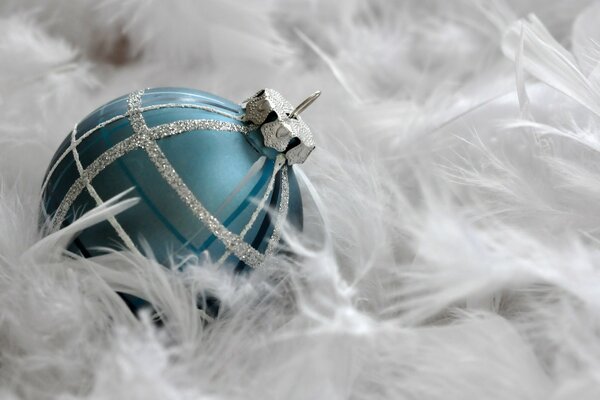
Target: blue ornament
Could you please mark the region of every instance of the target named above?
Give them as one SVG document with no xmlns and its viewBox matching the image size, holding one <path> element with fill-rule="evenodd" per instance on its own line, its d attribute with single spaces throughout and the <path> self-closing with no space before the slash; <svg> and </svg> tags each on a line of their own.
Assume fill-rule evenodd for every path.
<svg viewBox="0 0 600 400">
<path fill-rule="evenodd" d="M 240 105 L 205 92 L 181 88 L 155 88 L 135 92 L 112 101 L 94 111 L 78 124 L 60 146 L 48 169 L 42 190 L 42 213 L 50 217 L 54 231 L 70 224 L 81 215 L 105 201 L 132 188 L 126 197 L 137 197 L 141 200 L 134 206 L 108 220 L 85 229 L 70 245 L 70 250 L 87 257 L 101 254 L 103 247 L 141 251 L 145 240 L 159 262 L 166 264 L 170 258 L 208 252 L 214 261 L 233 266 L 237 271 L 259 267 L 265 258 L 277 250 L 283 224 L 287 223 L 301 231 L 303 218 L 301 197 L 292 164 L 303 162 L 314 148 L 311 132 L 298 114 L 318 97 L 318 92 L 294 109 L 280 94 L 270 89 L 263 89 Z"/>
</svg>

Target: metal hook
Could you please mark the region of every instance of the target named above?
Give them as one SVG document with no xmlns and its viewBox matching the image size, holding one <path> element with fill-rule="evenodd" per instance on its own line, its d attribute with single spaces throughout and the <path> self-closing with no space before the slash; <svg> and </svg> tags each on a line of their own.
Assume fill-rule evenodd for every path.
<svg viewBox="0 0 600 400">
<path fill-rule="evenodd" d="M 321 91 L 316 91 L 311 95 L 304 100 L 289 114 L 289 118 L 295 118 L 302 112 L 307 108 L 321 95 Z"/>
</svg>

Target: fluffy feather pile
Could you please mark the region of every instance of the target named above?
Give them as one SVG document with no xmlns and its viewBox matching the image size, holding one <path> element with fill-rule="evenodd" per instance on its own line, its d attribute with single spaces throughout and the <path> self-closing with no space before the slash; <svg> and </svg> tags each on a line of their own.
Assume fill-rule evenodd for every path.
<svg viewBox="0 0 600 400">
<path fill-rule="evenodd" d="M 0 396 L 9 399 L 553 399 L 597 399 L 600 394 L 600 63 L 600 4 L 580 0 L 334 1 L 121 0 L 49 1 L 2 0 L 0 8 Z M 319 145 L 302 169 L 308 178 L 306 232 L 287 239 L 299 256 L 291 260 L 279 256 L 248 277 L 227 275 L 202 257 L 186 270 L 168 269 L 138 255 L 117 251 L 95 259 L 68 259 L 63 249 L 77 230 L 131 205 L 116 201 L 85 216 L 80 223 L 45 238 L 39 232 L 38 213 L 40 184 L 52 154 L 72 126 L 97 106 L 134 89 L 164 85 L 194 87 L 241 101 L 261 87 L 274 87 L 294 103 L 319 88 L 324 96 L 305 114 Z M 163 326 L 156 326 L 146 312 L 135 318 L 114 292 L 125 288 L 145 295 L 162 311 Z M 196 295 L 209 289 L 223 300 L 224 314 L 207 325 L 195 306 Z"/>
</svg>

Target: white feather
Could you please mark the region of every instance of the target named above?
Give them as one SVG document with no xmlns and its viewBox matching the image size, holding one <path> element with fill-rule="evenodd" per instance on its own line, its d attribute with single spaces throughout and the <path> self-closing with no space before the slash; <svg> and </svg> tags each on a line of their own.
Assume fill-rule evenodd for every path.
<svg viewBox="0 0 600 400">
<path fill-rule="evenodd" d="M 30 0 L 0 3 L 0 362 L 0 395 L 6 398 L 126 399 L 363 399 L 416 398 L 423 399 L 598 398 L 600 362 L 600 259 L 599 146 L 600 102 L 597 74 L 597 9 L 586 0 L 409 1 L 327 1 L 293 0 L 264 2 L 120 1 L 43 2 Z M 233 275 L 203 255 L 162 266 L 148 256 L 113 250 L 88 260 L 65 254 L 64 247 L 79 230 L 126 209 L 137 200 L 116 198 L 55 234 L 43 238 L 38 215 L 40 182 L 51 155 L 72 125 L 94 108 L 133 89 L 158 85 L 188 85 L 240 101 L 261 87 L 274 87 L 294 102 L 321 88 L 324 96 L 302 116 L 314 131 L 318 147 L 299 172 L 305 203 L 305 231 L 284 231 L 285 243 L 296 256 L 278 255 L 250 275 Z M 116 291 L 148 299 L 164 322 L 157 326 L 149 309 L 134 317 Z M 221 299 L 221 314 L 212 321 L 195 306 L 209 295 Z M 530 11 L 539 16 L 515 22 Z"/>
</svg>

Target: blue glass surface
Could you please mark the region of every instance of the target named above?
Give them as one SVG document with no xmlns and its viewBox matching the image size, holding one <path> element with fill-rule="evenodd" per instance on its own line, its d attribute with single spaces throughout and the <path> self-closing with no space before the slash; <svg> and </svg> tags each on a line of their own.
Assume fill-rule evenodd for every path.
<svg viewBox="0 0 600 400">
<path fill-rule="evenodd" d="M 263 196 L 274 167 L 275 151 L 263 147 L 259 131 L 255 131 L 247 136 L 241 133 L 206 130 L 197 130 L 161 139 L 157 143 L 177 172 L 206 208 L 234 233 L 240 233 L 256 208 L 256 202 Z M 99 173 L 92 183 L 99 196 L 106 200 L 132 187 L 128 196 L 141 198 L 139 203 L 116 217 L 138 248 L 143 249 L 142 243 L 147 242 L 155 257 L 164 264 L 168 264 L 170 256 L 176 258 L 208 251 L 213 259 L 218 259 L 226 249 L 193 214 L 159 173 L 142 148 L 128 153 Z M 191 89 L 175 88 L 157 88 L 147 90 L 142 97 L 142 107 L 171 103 L 205 105 L 234 116 L 242 115 L 243 111 L 239 105 L 208 93 Z M 87 167 L 105 151 L 133 134 L 129 121 L 125 116 L 105 125 L 86 138 L 77 148 L 83 168 Z M 71 152 L 60 163 L 49 178 L 43 201 L 45 211 L 49 216 L 54 213 L 68 190 L 79 175 Z M 102 222 L 83 231 L 72 244 L 71 249 L 86 256 L 100 254 L 99 247 L 124 248 L 123 244 L 109 222 Z M 180 120 L 209 119 L 241 124 L 239 120 L 210 111 L 179 107 L 144 111 L 144 117 L 149 127 Z M 127 113 L 127 95 L 110 102 L 91 113 L 78 126 L 77 138 L 101 123 Z M 262 211 L 244 240 L 263 253 L 274 227 L 266 211 Z M 302 205 L 299 188 L 290 167 L 290 206 L 287 220 L 299 230 L 302 226 Z M 85 190 L 75 201 L 69 211 L 65 224 L 69 224 L 80 215 L 97 205 Z M 223 202 L 245 177 L 252 166 L 264 153 L 268 158 L 262 170 L 249 180 L 225 207 Z M 277 184 L 269 201 L 275 208 L 281 199 Z M 70 136 L 60 146 L 51 164 L 70 146 Z M 232 255 L 228 260 L 233 267 L 244 266 Z"/>
</svg>

